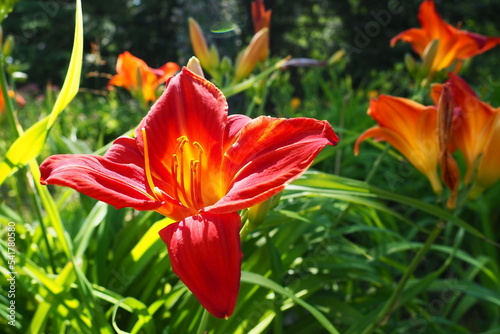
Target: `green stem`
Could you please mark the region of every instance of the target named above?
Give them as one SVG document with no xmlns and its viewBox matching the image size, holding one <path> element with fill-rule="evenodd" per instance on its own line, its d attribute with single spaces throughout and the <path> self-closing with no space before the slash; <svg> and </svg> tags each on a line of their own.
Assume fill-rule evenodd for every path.
<svg viewBox="0 0 500 334">
<path fill-rule="evenodd" d="M 285 57 L 287 58 L 282 59 L 273 65 L 257 75 L 253 76 L 248 79 L 237 84 L 222 88 L 221 90 L 225 96 L 227 98 L 245 90 L 251 87 L 258 81 L 263 79 L 273 72 L 280 69 L 283 65 L 290 57 Z"/>
<path fill-rule="evenodd" d="M 279 282 L 281 278 L 281 265 L 279 257 L 270 237 L 268 229 L 264 228 L 263 230 L 266 241 L 269 259 L 270 259 L 272 272 L 271 277 L 277 282 Z M 274 294 L 274 307 L 275 317 L 273 321 L 273 334 L 283 334 L 283 315 L 281 309 L 282 303 L 281 294 Z"/>
<path fill-rule="evenodd" d="M 345 120 L 346 100 L 350 98 L 350 94 L 345 98 L 344 99 L 342 105 L 339 111 L 339 119 L 338 128 L 343 129 L 344 129 L 345 124 Z M 336 175 L 340 175 L 340 171 L 342 160 L 342 149 L 338 149 L 335 156 L 334 170 L 334 174 Z M 344 135 L 343 133 L 339 133 L 339 138 L 340 142 L 343 139 Z"/>
<path fill-rule="evenodd" d="M 52 271 L 54 274 L 57 272 L 55 262 L 53 257 L 54 251 L 53 251 L 47 236 L 48 235 L 44 220 L 43 218 L 42 209 L 41 210 L 42 205 L 39 198 L 38 189 L 34 186 L 33 182 L 35 182 L 33 176 L 28 180 L 31 190 L 31 194 L 35 209 L 35 213 L 40 223 L 40 226 L 42 230 L 42 236 L 47 248 L 47 252 Z"/>
<path fill-rule="evenodd" d="M 203 307 L 203 312 L 201 320 L 196 333 L 198 334 L 202 334 L 205 333 L 205 329 L 206 329 L 209 316 L 209 315 L 208 311 L 204 308 Z"/>
<path fill-rule="evenodd" d="M 365 183 L 369 183 L 375 174 L 379 166 L 389 149 L 390 145 L 388 144 L 387 143 L 384 149 L 379 155 L 373 165 L 365 179 Z"/>
<path fill-rule="evenodd" d="M 242 240 L 251 232 L 256 228 L 251 224 L 249 220 L 247 220 L 244 224 L 240 231 L 240 239 Z"/>
<path fill-rule="evenodd" d="M 6 75 L 4 70 L 5 64 L 5 60 L 3 54 L 0 49 L 0 82 L 1 94 L 3 95 L 5 103 L 5 110 L 8 120 L 10 126 L 12 131 L 15 135 L 15 138 L 18 138 L 20 136 L 20 132 L 17 126 L 17 123 L 14 114 L 14 104 L 8 93 L 8 85 Z"/>
<path fill-rule="evenodd" d="M 424 255 L 433 243 L 445 226 L 445 222 L 439 221 L 428 237 L 421 249 L 417 253 L 411 262 L 403 276 L 399 282 L 396 288 L 382 309 L 378 314 L 375 319 L 361 334 L 368 334 L 372 333 L 379 324 L 384 321 L 389 317 L 391 312 L 397 307 L 396 304 L 407 282 L 412 275 L 416 268 L 420 263 Z"/>
</svg>

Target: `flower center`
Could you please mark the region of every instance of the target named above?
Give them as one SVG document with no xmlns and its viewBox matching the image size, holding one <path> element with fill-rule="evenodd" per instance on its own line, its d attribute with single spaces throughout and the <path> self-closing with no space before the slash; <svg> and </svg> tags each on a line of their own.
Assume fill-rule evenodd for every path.
<svg viewBox="0 0 500 334">
<path fill-rule="evenodd" d="M 170 196 L 162 190 L 155 186 L 150 165 L 148 144 L 147 141 L 146 131 L 143 127 L 142 131 L 144 147 L 145 169 L 146 178 L 154 198 L 159 201 L 168 201 L 177 205 L 181 205 L 192 210 L 197 213 L 204 208 L 204 204 L 201 185 L 202 179 L 202 159 L 204 154 L 204 150 L 200 143 L 196 142 L 190 143 L 186 136 L 182 136 L 177 139 L 177 145 L 171 160 L 171 169 L 173 194 Z"/>
<path fill-rule="evenodd" d="M 177 139 L 178 143 L 171 160 L 171 173 L 173 177 L 174 196 L 179 202 L 184 203 L 187 207 L 195 209 L 197 211 L 203 209 L 204 205 L 202 195 L 202 189 L 201 185 L 202 179 L 202 161 L 204 150 L 200 143 L 195 141 L 191 143 L 186 136 L 182 136 Z"/>
</svg>

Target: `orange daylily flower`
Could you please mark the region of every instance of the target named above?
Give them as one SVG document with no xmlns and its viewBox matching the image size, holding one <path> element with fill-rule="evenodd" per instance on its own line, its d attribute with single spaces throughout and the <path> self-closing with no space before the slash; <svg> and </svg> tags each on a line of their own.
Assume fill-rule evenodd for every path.
<svg viewBox="0 0 500 334">
<path fill-rule="evenodd" d="M 483 154 L 478 167 L 477 176 L 473 187 L 470 193 L 470 198 L 476 198 L 487 188 L 500 180 L 500 155 L 498 152 L 498 148 L 500 145 L 500 110 L 497 110 L 491 118 L 482 134 L 482 136 L 485 141 L 485 145 L 483 150 Z"/>
<path fill-rule="evenodd" d="M 414 51 L 423 58 L 426 53 L 426 49 L 436 40 L 438 41 L 438 48 L 431 65 L 430 70 L 431 73 L 450 67 L 456 60 L 455 73 L 459 70 L 462 61 L 482 53 L 492 48 L 500 43 L 500 37 L 488 37 L 478 34 L 458 29 L 445 22 L 436 10 L 434 2 L 430 0 L 426 0 L 421 5 L 419 11 L 418 18 L 422 28 L 412 28 L 402 32 L 390 40 L 392 47 L 399 40 L 410 43 Z"/>
<path fill-rule="evenodd" d="M 142 60 L 132 55 L 130 52 L 126 51 L 118 56 L 116 67 L 117 74 L 112 77 L 108 84 L 108 87 L 113 86 L 123 87 L 128 90 L 134 95 L 138 94 L 146 102 L 152 102 L 156 100 L 157 96 L 156 92 L 159 85 L 165 83 L 167 79 L 179 71 L 180 66 L 173 62 L 168 62 L 158 69 L 151 68 Z"/>
<path fill-rule="evenodd" d="M 22 106 L 26 104 L 26 102 L 24 98 L 19 94 L 11 90 L 9 90 L 8 93 L 10 98 L 12 98 L 17 102 L 19 106 Z M 3 113 L 5 108 L 5 101 L 2 93 L 0 91 L 0 113 Z"/>
<path fill-rule="evenodd" d="M 491 123 L 493 115 L 499 111 L 488 104 L 480 100 L 464 80 L 454 73 L 449 73 L 449 79 L 446 84 L 450 87 L 455 108 L 455 114 L 452 127 L 451 146 L 452 151 L 458 148 L 463 154 L 467 168 L 463 183 L 468 184 L 472 181 L 477 160 L 485 148 L 486 143 L 489 139 L 490 135 L 484 133 L 487 124 Z M 441 94 L 443 89 L 443 84 L 437 84 L 432 86 L 431 95 L 436 104 Z"/>
<path fill-rule="evenodd" d="M 270 25 L 272 10 L 266 10 L 264 4 L 264 0 L 257 0 L 251 2 L 251 10 L 254 29 L 255 34 L 263 28 L 270 28 Z"/>
<path fill-rule="evenodd" d="M 411 100 L 403 98 L 382 95 L 377 99 L 372 99 L 369 108 L 368 113 L 373 119 L 377 121 L 378 125 L 367 130 L 356 140 L 354 151 L 357 156 L 359 152 L 359 144 L 367 138 L 373 138 L 386 141 L 392 145 L 408 159 L 408 161 L 427 177 L 432 186 L 433 190 L 437 193 L 441 192 L 442 188 L 437 171 L 439 156 L 439 146 L 436 128 L 437 124 L 437 109 L 433 106 L 425 106 Z"/>
</svg>

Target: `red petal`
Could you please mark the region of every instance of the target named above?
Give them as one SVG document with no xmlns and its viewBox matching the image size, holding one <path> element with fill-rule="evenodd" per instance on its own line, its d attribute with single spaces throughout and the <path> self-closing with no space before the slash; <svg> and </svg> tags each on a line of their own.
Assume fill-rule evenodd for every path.
<svg viewBox="0 0 500 334">
<path fill-rule="evenodd" d="M 148 193 L 146 180 L 143 167 L 143 162 L 140 158 L 140 154 L 129 138 L 119 138 L 107 153 L 105 157 L 94 155 L 55 155 L 46 159 L 40 167 L 42 184 L 52 184 L 70 187 L 86 195 L 105 202 L 118 208 L 130 207 L 140 210 L 154 210 L 161 206 L 161 202 L 157 201 Z"/>
<path fill-rule="evenodd" d="M 237 136 L 244 125 L 251 121 L 251 118 L 245 115 L 235 114 L 228 117 L 228 122 L 226 128 L 226 133 L 224 141 L 224 148 L 227 149 L 231 145 L 232 145 L 237 138 Z"/>
<path fill-rule="evenodd" d="M 163 94 L 153 106 L 148 114 L 141 122 L 135 134 L 139 148 L 143 152 L 142 128 L 146 129 L 147 139 L 152 170 L 167 181 L 171 178 L 169 174 L 170 170 L 170 162 L 177 149 L 178 143 L 177 139 L 185 135 L 190 143 L 198 142 L 201 146 L 213 165 L 217 165 L 221 158 L 221 149 L 227 121 L 227 103 L 222 93 L 210 82 L 194 74 L 184 67 L 179 74 L 170 78 Z"/>
<path fill-rule="evenodd" d="M 167 245 L 173 270 L 211 314 L 219 318 L 227 318 L 233 313 L 238 295 L 241 271 L 240 267 L 242 257 L 239 234 L 241 222 L 239 215 L 234 212 L 228 214 L 218 215 L 207 213 L 189 217 L 180 222 L 169 225 L 159 232 L 162 239 Z"/>
<path fill-rule="evenodd" d="M 286 185 L 300 176 L 310 165 L 321 149 L 326 145 L 335 145 L 339 139 L 329 124 L 325 121 L 319 121 L 307 118 L 279 119 L 268 117 L 259 117 L 245 124 L 237 139 L 224 155 L 222 170 L 229 179 L 224 182 L 229 186 L 226 195 L 219 201 L 213 205 L 206 208 L 207 212 L 222 213 L 234 211 L 249 207 L 265 200 L 283 190 Z"/>
<path fill-rule="evenodd" d="M 138 149 L 135 139 L 128 137 L 118 137 L 113 143 L 109 150 L 104 154 L 104 158 L 112 162 L 123 164 L 133 164 L 142 169 L 144 169 L 144 157 Z"/>
<path fill-rule="evenodd" d="M 41 174 L 41 178 L 40 182 L 45 185 L 50 184 L 70 187 L 86 195 L 107 203 L 117 208 L 132 207 L 138 210 L 154 210 L 160 206 L 161 202 L 156 201 L 147 193 L 143 171 L 132 165 L 123 165 L 110 162 L 100 156 L 90 155 L 69 155 L 55 155 L 46 159 L 40 167 Z"/>
</svg>

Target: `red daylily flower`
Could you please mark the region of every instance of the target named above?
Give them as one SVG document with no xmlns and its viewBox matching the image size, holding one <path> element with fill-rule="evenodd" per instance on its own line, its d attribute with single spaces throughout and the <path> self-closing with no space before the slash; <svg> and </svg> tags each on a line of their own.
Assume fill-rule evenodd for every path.
<svg viewBox="0 0 500 334">
<path fill-rule="evenodd" d="M 119 208 L 130 207 L 140 210 L 154 210 L 177 221 L 160 231 L 160 235 L 167 245 L 173 269 L 206 309 L 216 317 L 227 318 L 233 313 L 239 289 L 241 257 L 239 230 L 241 221 L 237 211 L 265 201 L 283 190 L 287 184 L 299 177 L 310 165 L 315 157 L 325 145 L 336 145 L 338 138 L 328 122 L 306 118 L 286 119 L 263 117 L 254 119 L 241 115 L 228 116 L 226 98 L 213 84 L 184 68 L 181 73 L 169 79 L 165 91 L 139 125 L 133 138 L 119 137 L 104 156 L 86 155 L 57 155 L 49 157 L 41 166 L 41 183 L 67 186 Z"/>
<path fill-rule="evenodd" d="M 414 51 L 424 58 L 426 49 L 434 40 L 438 40 L 438 48 L 431 65 L 430 72 L 432 73 L 447 68 L 456 61 L 455 72 L 459 70 L 462 61 L 482 53 L 492 48 L 500 43 L 500 38 L 496 37 L 489 37 L 463 30 L 458 29 L 445 22 L 436 10 L 434 1 L 426 0 L 421 5 L 419 11 L 418 18 L 422 28 L 412 28 L 404 31 L 392 38 L 390 42 L 393 47 L 398 39 L 411 44 Z"/>
<path fill-rule="evenodd" d="M 147 102 L 152 102 L 156 100 L 156 89 L 169 78 L 179 71 L 180 66 L 173 62 L 169 62 L 157 69 L 151 68 L 142 60 L 134 56 L 127 51 L 118 56 L 116 67 L 117 74 L 112 77 L 108 84 L 108 87 L 113 86 L 123 87 L 133 93 L 142 94 L 142 99 Z"/>
</svg>

